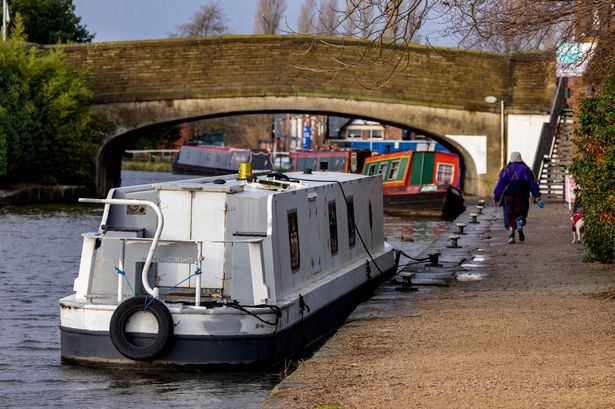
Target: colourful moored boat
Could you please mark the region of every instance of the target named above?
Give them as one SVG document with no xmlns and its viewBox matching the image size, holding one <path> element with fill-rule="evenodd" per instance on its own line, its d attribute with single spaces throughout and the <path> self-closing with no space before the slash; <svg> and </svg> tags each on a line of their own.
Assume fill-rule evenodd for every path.
<svg viewBox="0 0 615 409">
<path fill-rule="evenodd" d="M 436 216 L 446 219 L 454 219 L 465 210 L 464 201 L 461 189 L 461 163 L 458 155 L 443 152 L 421 151 L 404 151 L 368 157 L 365 161 L 362 174 L 369 175 L 381 174 L 383 178 L 384 211 L 390 214 Z"/>
</svg>

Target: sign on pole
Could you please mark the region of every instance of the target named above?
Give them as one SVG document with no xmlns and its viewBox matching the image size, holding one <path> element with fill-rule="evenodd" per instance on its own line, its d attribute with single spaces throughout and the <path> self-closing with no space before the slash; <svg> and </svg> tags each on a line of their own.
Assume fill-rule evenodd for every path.
<svg viewBox="0 0 615 409">
<path fill-rule="evenodd" d="M 593 43 L 577 43 L 571 42 L 569 43 L 562 43 L 557 47 L 556 56 L 556 77 L 577 77 L 582 75 L 587 68 L 593 51 Z"/>
<path fill-rule="evenodd" d="M 303 149 L 311 149 L 311 127 L 308 125 L 304 125 L 303 131 L 304 141 L 303 145 Z"/>
</svg>

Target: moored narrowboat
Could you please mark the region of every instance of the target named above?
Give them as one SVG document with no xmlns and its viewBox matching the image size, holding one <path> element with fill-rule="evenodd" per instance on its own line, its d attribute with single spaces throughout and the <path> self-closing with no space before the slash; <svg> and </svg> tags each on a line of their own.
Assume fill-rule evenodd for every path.
<svg viewBox="0 0 615 409">
<path fill-rule="evenodd" d="M 395 253 L 384 238 L 381 177 L 332 172 L 291 173 L 254 176 L 240 171 L 241 177 L 231 175 L 112 189 L 106 199 L 85 199 L 81 201 L 105 204 L 99 231 L 84 234 L 80 268 L 74 283 L 74 293 L 60 300 L 61 357 L 64 363 L 139 365 L 271 365 L 307 348 L 341 325 L 353 309 L 371 293 L 381 280 L 395 272 Z"/>
<path fill-rule="evenodd" d="M 271 154 L 268 150 L 260 149 L 248 149 L 232 148 L 209 145 L 186 144 L 181 147 L 180 151 L 174 159 L 172 163 L 172 170 L 174 174 L 181 174 L 211 176 L 230 174 L 235 173 L 241 163 L 250 163 L 253 170 L 273 170 L 273 164 Z"/>
<path fill-rule="evenodd" d="M 445 219 L 454 219 L 465 210 L 463 195 L 461 189 L 461 163 L 458 155 L 444 152 L 422 151 L 405 151 L 373 156 L 366 159 L 363 169 L 363 175 L 382 175 L 383 181 L 384 211 L 390 214 L 399 215 L 415 215 L 441 217 Z"/>
</svg>

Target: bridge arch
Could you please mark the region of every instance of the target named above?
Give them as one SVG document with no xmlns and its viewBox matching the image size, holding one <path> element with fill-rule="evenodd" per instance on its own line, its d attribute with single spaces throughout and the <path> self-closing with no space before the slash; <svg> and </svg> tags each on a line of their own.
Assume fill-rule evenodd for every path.
<svg viewBox="0 0 615 409">
<path fill-rule="evenodd" d="M 96 163 L 97 174 L 96 176 L 100 195 L 119 183 L 121 162 L 121 156 L 127 144 L 150 129 L 161 126 L 207 118 L 252 113 L 300 112 L 319 114 L 331 114 L 369 119 L 399 127 L 421 129 L 428 136 L 446 146 L 454 152 L 459 153 L 465 166 L 463 184 L 465 192 L 475 195 L 481 192 L 481 179 L 472 153 L 457 140 L 452 139 L 447 136 L 448 129 L 454 129 L 471 134 L 486 134 L 498 131 L 500 124 L 498 114 L 459 111 L 440 108 L 433 108 L 403 104 L 394 105 L 389 103 L 347 100 L 343 99 L 299 97 L 265 97 L 263 98 L 247 98 L 163 101 L 111 104 L 104 105 L 104 109 L 107 115 L 113 118 L 114 122 L 122 125 L 106 136 L 98 153 Z"/>
</svg>

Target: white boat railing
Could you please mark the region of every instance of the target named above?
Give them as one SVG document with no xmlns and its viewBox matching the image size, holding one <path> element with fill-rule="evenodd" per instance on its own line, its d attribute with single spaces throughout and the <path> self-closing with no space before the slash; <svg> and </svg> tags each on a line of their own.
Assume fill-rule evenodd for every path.
<svg viewBox="0 0 615 409">
<path fill-rule="evenodd" d="M 159 207 L 155 203 L 146 200 L 130 199 L 109 199 L 111 198 L 102 199 L 80 198 L 78 202 L 87 203 L 93 203 L 111 205 L 126 205 L 147 206 L 153 209 L 157 217 L 157 226 L 142 272 L 142 282 L 145 289 L 151 296 L 156 298 L 159 297 L 159 292 L 158 288 L 149 286 L 148 279 L 147 279 L 150 266 L 160 238 L 164 224 L 164 220 L 163 215 Z"/>
<path fill-rule="evenodd" d="M 141 276 L 143 287 L 148 294 L 155 298 L 160 298 L 160 291 L 158 287 L 150 287 L 148 280 L 148 274 L 152 263 L 156 262 L 180 264 L 196 264 L 198 272 L 193 274 L 195 279 L 195 306 L 201 306 L 201 272 L 203 268 L 204 256 L 203 246 L 205 242 L 194 240 L 160 240 L 164 222 L 163 214 L 158 206 L 154 203 L 146 200 L 128 199 L 82 199 L 78 201 L 85 203 L 97 203 L 109 205 L 133 205 L 148 206 L 155 211 L 157 218 L 157 227 L 153 238 L 132 238 L 112 236 L 107 236 L 103 233 L 87 233 L 83 236 L 90 239 L 120 241 L 118 260 L 118 267 L 117 298 L 118 304 L 123 301 L 124 269 L 125 262 L 142 262 L 145 257 L 145 261 Z M 264 281 L 263 238 L 242 240 L 212 241 L 207 243 L 230 244 L 244 244 L 248 246 L 251 292 L 254 303 L 262 303 L 269 298 L 269 291 Z"/>
</svg>

